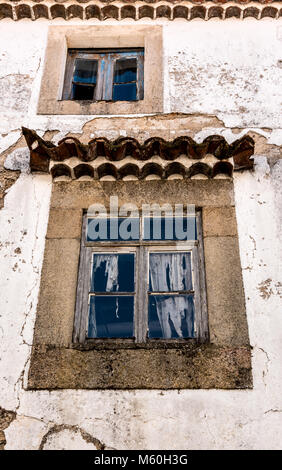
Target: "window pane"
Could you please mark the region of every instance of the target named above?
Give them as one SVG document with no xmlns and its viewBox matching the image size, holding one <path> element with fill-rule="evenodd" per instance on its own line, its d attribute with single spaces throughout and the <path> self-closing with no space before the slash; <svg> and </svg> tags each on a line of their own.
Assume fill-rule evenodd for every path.
<svg viewBox="0 0 282 470">
<path fill-rule="evenodd" d="M 94 254 L 93 257 L 92 277 L 91 284 L 91 292 L 134 292 L 134 254 L 129 254 Z"/>
<path fill-rule="evenodd" d="M 134 57 L 129 59 L 121 59 L 116 61 L 115 67 L 114 78 L 113 82 L 116 84 L 121 83 L 126 83 L 136 81 L 137 73 L 137 61 Z"/>
<path fill-rule="evenodd" d="M 184 217 L 145 217 L 144 219 L 143 240 L 179 240 L 181 241 L 186 240 L 197 240 L 196 218 L 192 216 Z"/>
<path fill-rule="evenodd" d="M 77 59 L 75 62 L 75 68 L 73 80 L 75 82 L 89 84 L 96 84 L 97 78 L 98 62 L 97 60 Z"/>
<path fill-rule="evenodd" d="M 149 290 L 152 292 L 168 292 L 189 291 L 193 289 L 191 263 L 191 252 L 181 253 L 151 253 L 149 256 Z"/>
<path fill-rule="evenodd" d="M 75 64 L 75 69 L 73 78 L 72 95 L 72 100 L 93 100 L 94 96 L 94 92 L 97 80 L 98 60 L 76 59 Z"/>
<path fill-rule="evenodd" d="M 89 308 L 89 315 L 88 338 L 133 338 L 133 322 L 134 300 L 134 296 L 91 296 Z"/>
<path fill-rule="evenodd" d="M 101 241 L 126 241 L 139 240 L 140 234 L 140 219 L 136 217 L 130 217 L 126 218 L 88 218 L 87 223 L 86 242 Z"/>
<path fill-rule="evenodd" d="M 112 96 L 113 101 L 133 101 L 137 100 L 137 94 L 136 83 L 129 83 L 125 84 L 118 84 L 120 85 L 115 84 L 113 87 L 113 98 Z"/>
<path fill-rule="evenodd" d="M 149 296 L 149 338 L 160 338 L 164 339 L 183 338 L 194 338 L 194 302 L 193 295 L 172 295 L 170 296 L 156 295 L 154 296 Z"/>
<path fill-rule="evenodd" d="M 73 84 L 72 91 L 72 99 L 75 100 L 93 100 L 94 96 L 94 92 L 95 88 L 94 86 L 89 86 L 79 85 Z"/>
</svg>

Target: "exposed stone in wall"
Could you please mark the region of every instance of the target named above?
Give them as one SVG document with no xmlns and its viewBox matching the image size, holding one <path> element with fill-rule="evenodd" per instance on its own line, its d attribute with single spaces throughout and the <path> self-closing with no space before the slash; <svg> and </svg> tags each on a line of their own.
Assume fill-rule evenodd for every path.
<svg viewBox="0 0 282 470">
<path fill-rule="evenodd" d="M 65 132 L 60 131 L 59 129 L 46 131 L 42 138 L 45 140 L 49 140 L 55 144 L 64 138 L 73 138 L 77 139 L 84 144 L 95 138 L 105 137 L 110 140 L 114 140 L 123 137 L 129 137 L 137 140 L 141 143 L 154 136 L 167 140 L 172 140 L 178 137 L 188 135 L 199 143 L 205 138 L 212 134 L 217 134 L 222 135 L 229 144 L 246 135 L 250 136 L 255 142 L 254 151 L 254 155 L 266 155 L 273 162 L 282 157 L 282 146 L 274 143 L 270 143 L 272 138 L 272 129 L 266 128 L 259 129 L 237 128 L 227 128 L 222 121 L 215 116 L 210 115 L 175 113 L 167 113 L 167 114 L 139 117 L 97 117 L 90 119 L 82 125 L 80 132 L 68 132 L 65 128 Z M 24 138 L 23 141 L 23 146 L 26 145 Z"/>
<path fill-rule="evenodd" d="M 16 171 L 5 170 L 0 168 L 0 210 L 4 205 L 4 199 L 6 191 L 13 185 L 19 176 L 20 172 L 19 171 L 15 172 Z"/>
<path fill-rule="evenodd" d="M 65 132 L 64 137 L 75 137 L 79 139 L 85 144 L 95 137 L 101 137 L 105 136 L 109 139 L 116 139 L 121 136 L 125 137 L 129 136 L 143 142 L 154 135 L 167 140 L 171 140 L 177 136 L 187 135 L 187 129 L 193 139 L 196 133 L 204 128 L 220 129 L 224 126 L 224 122 L 212 115 L 191 114 L 177 113 L 164 113 L 156 115 L 140 117 L 125 117 L 121 116 L 117 117 L 113 116 L 109 118 L 105 117 L 97 117 L 88 120 L 82 124 L 81 132 Z M 63 137 L 61 132 L 51 139 L 55 144 Z"/>
<path fill-rule="evenodd" d="M 22 137 L 17 140 L 17 142 L 1 153 L 0 154 L 0 210 L 4 204 L 4 198 L 6 193 L 17 180 L 19 176 L 21 171 L 29 171 L 29 158 L 25 147 L 24 140 Z"/>
<path fill-rule="evenodd" d="M 265 130 L 265 135 L 260 135 L 258 132 L 250 131 L 247 133 L 254 139 L 255 143 L 255 154 L 260 155 L 265 155 L 267 158 L 270 165 L 272 166 L 280 159 L 282 159 L 282 146 L 271 144 L 268 141 L 267 137 L 266 137 L 269 132 L 269 130 Z"/>
<path fill-rule="evenodd" d="M 9 411 L 4 409 L 0 407 L 0 450 L 4 450 L 5 444 L 6 444 L 6 440 L 4 431 L 11 423 L 16 417 L 16 413 L 13 411 Z"/>
</svg>

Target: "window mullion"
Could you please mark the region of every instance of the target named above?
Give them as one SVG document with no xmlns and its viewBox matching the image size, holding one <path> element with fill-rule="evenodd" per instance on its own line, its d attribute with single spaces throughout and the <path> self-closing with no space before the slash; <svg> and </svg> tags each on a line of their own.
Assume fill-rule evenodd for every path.
<svg viewBox="0 0 282 470">
<path fill-rule="evenodd" d="M 196 338 L 200 340 L 201 330 L 201 305 L 200 301 L 199 284 L 198 261 L 198 256 L 197 247 L 194 247 L 192 251 L 192 275 L 194 291 L 195 291 L 194 298 L 194 321 Z"/>
<path fill-rule="evenodd" d="M 88 322 L 88 314 L 89 310 L 88 306 L 89 300 L 89 296 L 91 273 L 91 258 L 92 250 L 82 245 L 80 255 L 80 265 L 78 281 L 77 288 L 77 298 L 75 318 L 74 326 L 73 341 L 76 342 L 84 342 L 86 338 L 87 334 Z"/>
<path fill-rule="evenodd" d="M 136 283 L 137 281 L 136 296 L 136 341 L 140 343 L 146 341 L 147 333 L 148 315 L 147 284 L 147 249 L 141 245 L 137 251 L 137 276 Z"/>
<path fill-rule="evenodd" d="M 94 95 L 94 99 L 97 100 L 102 100 L 103 98 L 103 90 L 104 76 L 105 62 L 103 58 L 99 58 L 98 61 L 98 68 L 97 79 L 97 83 Z"/>
<path fill-rule="evenodd" d="M 143 320 L 143 327 L 142 334 L 144 343 L 147 339 L 148 325 L 148 274 L 149 276 L 148 269 L 148 251 L 149 251 L 147 247 L 143 246 L 142 249 L 142 253 L 143 261 L 142 259 L 143 267 L 143 271 L 142 275 L 143 275 L 141 284 L 143 289 L 142 295 L 143 303 L 143 310 L 142 314 Z"/>
<path fill-rule="evenodd" d="M 85 278 L 88 273 L 85 268 L 86 268 L 86 259 L 88 251 L 84 244 L 85 238 L 85 234 L 87 221 L 87 217 L 85 215 L 83 218 L 81 240 L 80 256 L 79 265 L 78 280 L 77 284 L 76 301 L 75 318 L 74 322 L 73 339 L 74 342 L 83 342 L 85 339 L 82 334 L 81 331 L 82 318 L 84 310 L 84 299 L 86 294 L 86 290 Z M 87 293 L 88 296 L 88 290 Z"/>
<path fill-rule="evenodd" d="M 205 341 L 209 338 L 208 315 L 207 307 L 206 286 L 205 270 L 204 253 L 203 241 L 202 222 L 201 213 L 198 211 L 196 215 L 197 228 L 198 234 L 198 245 L 195 249 L 197 253 L 197 269 L 199 281 L 199 285 L 197 287 L 197 291 L 199 296 L 200 308 L 198 317 L 199 325 L 199 333 L 198 337 L 201 341 Z"/>
<path fill-rule="evenodd" d="M 114 66 L 114 62 L 115 62 L 112 56 L 112 54 L 108 54 L 106 55 L 105 66 L 104 78 L 103 89 L 103 95 L 102 99 L 108 101 L 112 99 L 112 92 L 113 80 Z"/>
<path fill-rule="evenodd" d="M 87 247 L 86 251 L 85 270 L 86 271 L 84 284 L 83 305 L 83 310 L 81 322 L 81 337 L 83 337 L 83 342 L 87 338 L 88 334 L 89 310 L 89 302 L 90 296 L 89 296 L 91 280 L 92 272 L 92 265 L 93 253 L 91 249 Z"/>
</svg>

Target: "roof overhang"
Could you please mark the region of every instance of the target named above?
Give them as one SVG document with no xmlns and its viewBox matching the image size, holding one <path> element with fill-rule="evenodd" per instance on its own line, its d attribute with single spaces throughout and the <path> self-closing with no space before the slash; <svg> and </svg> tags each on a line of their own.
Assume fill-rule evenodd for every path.
<svg viewBox="0 0 282 470">
<path fill-rule="evenodd" d="M 254 141 L 250 136 L 246 135 L 229 145 L 221 135 L 212 135 L 204 139 L 202 143 L 196 143 L 190 136 L 181 136 L 170 142 L 158 137 L 152 137 L 141 143 L 134 138 L 124 137 L 111 141 L 104 137 L 95 138 L 84 144 L 74 137 L 67 137 L 59 141 L 57 145 L 43 139 L 32 130 L 23 127 L 23 133 L 30 151 L 30 167 L 32 172 L 41 172 L 50 173 L 54 178 L 63 177 L 70 180 L 82 178 L 101 180 L 109 179 L 113 180 L 168 179 L 177 179 L 192 178 L 200 174 L 205 178 L 213 178 L 221 176 L 232 177 L 233 171 L 253 169 Z"/>
</svg>

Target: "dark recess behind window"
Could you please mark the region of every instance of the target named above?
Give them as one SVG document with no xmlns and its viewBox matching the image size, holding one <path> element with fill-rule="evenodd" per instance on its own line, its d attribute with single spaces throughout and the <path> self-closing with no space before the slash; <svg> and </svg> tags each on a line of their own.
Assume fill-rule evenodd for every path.
<svg viewBox="0 0 282 470">
<path fill-rule="evenodd" d="M 94 96 L 94 93 L 97 81 L 98 61 L 96 60 L 92 60 L 76 59 L 75 63 L 75 67 L 73 79 L 72 98 L 75 100 L 93 100 Z"/>
</svg>

